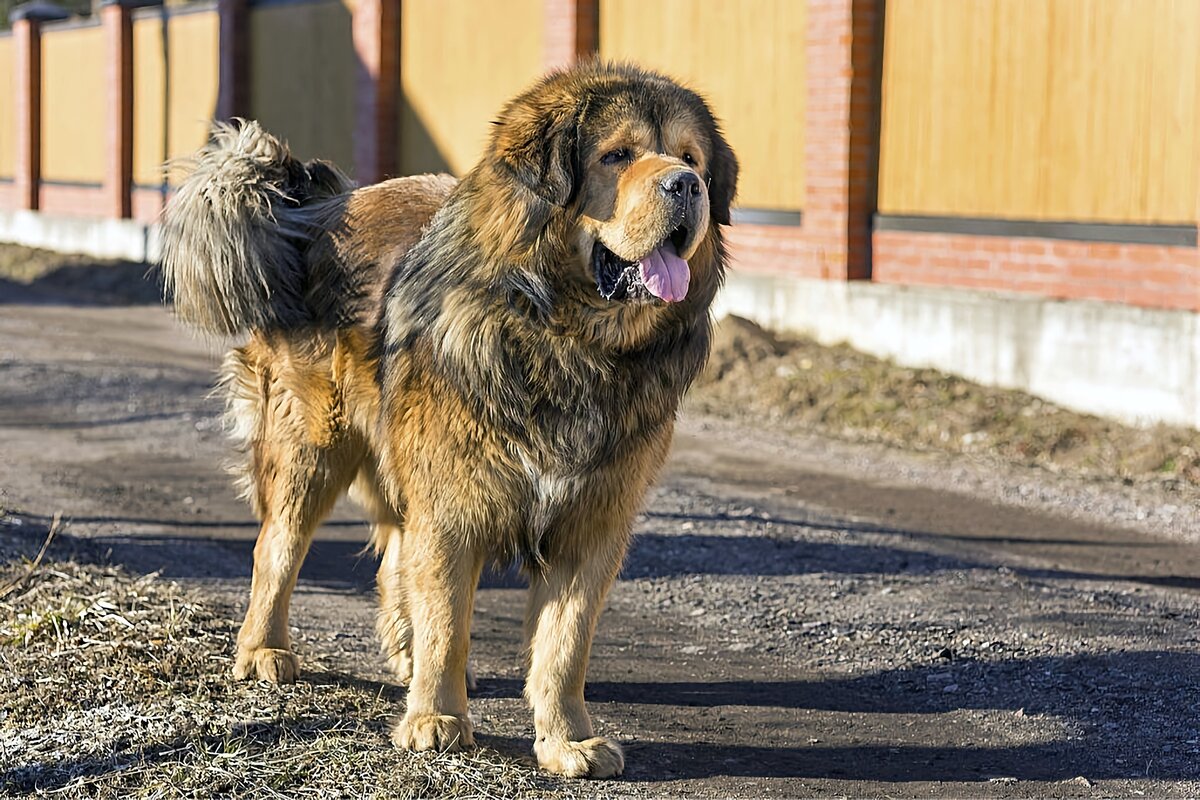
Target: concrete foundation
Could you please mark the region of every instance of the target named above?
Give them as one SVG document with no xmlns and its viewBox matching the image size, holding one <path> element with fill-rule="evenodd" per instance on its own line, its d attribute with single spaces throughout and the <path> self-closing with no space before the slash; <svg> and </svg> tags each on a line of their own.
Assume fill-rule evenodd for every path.
<svg viewBox="0 0 1200 800">
<path fill-rule="evenodd" d="M 10 243 L 68 253 L 78 253 L 100 258 L 150 262 L 158 259 L 159 245 L 157 226 L 126 219 L 107 219 L 88 217 L 59 216 L 30 211 L 0 211 L 0 242 Z"/>
<path fill-rule="evenodd" d="M 1200 428 L 1200 314 L 1184 311 L 1152 310 L 1094 301 L 1057 301 L 1022 295 L 968 290 L 923 288 L 734 273 L 718 299 L 718 314 L 735 313 L 772 328 L 805 333 L 826 344 L 845 342 L 860 350 L 910 366 L 930 366 L 986 384 L 1023 390 L 1068 408 L 1143 425 L 1159 422 Z"/>
</svg>

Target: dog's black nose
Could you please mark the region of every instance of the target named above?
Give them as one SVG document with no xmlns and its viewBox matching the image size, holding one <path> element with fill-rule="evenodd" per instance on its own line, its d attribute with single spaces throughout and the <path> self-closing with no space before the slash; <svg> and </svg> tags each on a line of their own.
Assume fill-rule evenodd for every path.
<svg viewBox="0 0 1200 800">
<path fill-rule="evenodd" d="M 701 189 L 698 174 L 689 170 L 682 170 L 671 173 L 660 181 L 660 190 L 665 197 L 689 203 L 700 194 Z"/>
</svg>

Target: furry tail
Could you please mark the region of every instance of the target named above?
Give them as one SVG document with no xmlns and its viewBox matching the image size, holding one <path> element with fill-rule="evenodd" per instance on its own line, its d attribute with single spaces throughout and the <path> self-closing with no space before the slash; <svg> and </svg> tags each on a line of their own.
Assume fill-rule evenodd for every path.
<svg viewBox="0 0 1200 800">
<path fill-rule="evenodd" d="M 306 248 L 319 229 L 324 201 L 350 191 L 354 184 L 334 166 L 320 160 L 303 163 L 292 156 L 285 144 L 251 120 L 237 125 L 217 123 L 210 142 L 186 164 L 191 170 L 164 211 L 162 264 L 165 292 L 183 320 L 209 333 L 234 334 L 254 329 L 294 327 L 312 320 L 304 299 L 307 275 Z"/>
</svg>

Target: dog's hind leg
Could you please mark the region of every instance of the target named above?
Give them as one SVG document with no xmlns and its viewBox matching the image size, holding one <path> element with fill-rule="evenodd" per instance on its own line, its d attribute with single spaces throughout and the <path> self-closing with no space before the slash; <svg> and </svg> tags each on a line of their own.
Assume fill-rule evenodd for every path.
<svg viewBox="0 0 1200 800">
<path fill-rule="evenodd" d="M 412 624 L 407 597 L 402 557 L 402 530 L 399 526 L 376 523 L 371 537 L 381 555 L 381 561 L 377 573 L 377 585 L 379 597 L 379 608 L 375 628 L 380 638 L 382 652 L 396 677 L 402 684 L 408 685 L 412 677 Z"/>
<path fill-rule="evenodd" d="M 347 429 L 338 411 L 340 401 L 328 364 L 314 358 L 304 362 L 285 346 L 258 340 L 246 349 L 235 351 L 226 366 L 226 381 L 230 389 L 230 413 L 252 456 L 242 479 L 262 523 L 255 548 L 250 604 L 238 638 L 234 670 L 235 678 L 259 678 L 277 682 L 293 682 L 299 677 L 298 661 L 291 650 L 288 623 L 290 598 L 315 530 L 356 475 L 366 453 L 360 437 Z"/>
<path fill-rule="evenodd" d="M 346 488 L 356 467 L 352 462 L 353 454 L 301 445 L 257 465 L 255 477 L 262 502 L 263 520 L 254 552 L 254 561 L 249 608 L 238 637 L 234 673 L 238 679 L 259 678 L 278 683 L 293 683 L 299 676 L 299 661 L 291 650 L 288 626 L 290 600 L 300 568 L 317 527 Z"/>
</svg>

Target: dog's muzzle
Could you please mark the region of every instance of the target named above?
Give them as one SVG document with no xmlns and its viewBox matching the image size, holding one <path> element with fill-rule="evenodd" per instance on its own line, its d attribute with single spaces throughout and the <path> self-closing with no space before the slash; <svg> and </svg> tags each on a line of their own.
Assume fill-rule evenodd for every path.
<svg viewBox="0 0 1200 800">
<path fill-rule="evenodd" d="M 658 189 L 660 194 L 671 206 L 674 214 L 678 216 L 682 224 L 692 223 L 693 227 L 698 215 L 698 207 L 702 194 L 702 190 L 699 176 L 692 170 L 683 169 L 671 172 L 660 180 Z"/>
</svg>

